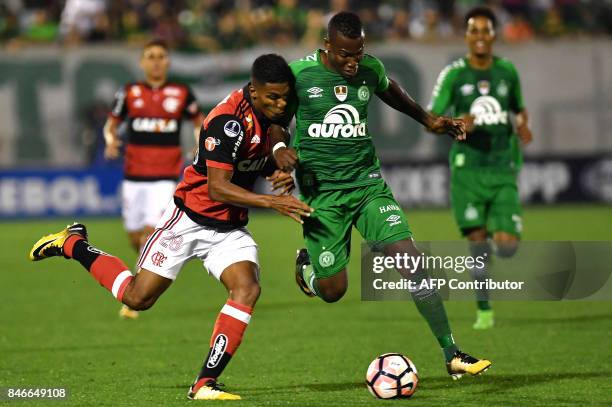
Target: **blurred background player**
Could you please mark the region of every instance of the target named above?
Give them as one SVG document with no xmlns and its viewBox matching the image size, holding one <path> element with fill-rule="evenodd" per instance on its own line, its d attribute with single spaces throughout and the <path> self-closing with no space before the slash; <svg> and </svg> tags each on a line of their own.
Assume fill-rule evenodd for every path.
<svg viewBox="0 0 612 407">
<path fill-rule="evenodd" d="M 304 219 L 303 232 L 307 249 L 299 250 L 296 262 L 296 279 L 302 291 L 309 296 L 317 296 L 327 302 L 336 302 L 344 296 L 348 285 L 347 269 L 353 224 L 370 245 L 390 256 L 419 256 L 420 252 L 414 245 L 411 231 L 404 213 L 381 175 L 380 166 L 367 126 L 368 106 L 374 93 L 386 104 L 418 121 L 431 131 L 442 134 L 447 133 L 462 140 L 465 136 L 463 121 L 431 115 L 420 107 L 396 81 L 387 77 L 385 68 L 379 59 L 364 53 L 365 36 L 359 16 L 350 12 L 339 12 L 330 19 L 324 48 L 290 64 L 296 79 L 297 108 L 295 150 L 286 148 L 280 137 L 274 147 L 275 157 L 280 167 L 294 167 L 299 158 L 296 175 L 302 196 L 305 202 L 317 210 L 310 219 Z M 491 365 L 490 361 L 477 359 L 459 350 L 453 338 L 441 297 L 435 288 L 422 286 L 421 282 L 427 277 L 422 269 L 404 276 L 416 282 L 417 288 L 411 291 L 411 295 L 420 313 L 428 323 L 443 352 L 448 372 L 455 380 L 465 373 L 474 375 L 482 373 Z"/>
<path fill-rule="evenodd" d="M 489 8 L 477 7 L 468 12 L 465 17 L 468 55 L 453 62 L 442 70 L 435 85 L 429 109 L 435 114 L 450 112 L 453 116 L 462 118 L 466 122 L 467 142 L 453 143 L 449 159 L 451 171 L 451 203 L 455 219 L 463 235 L 467 237 L 472 255 L 489 257 L 491 248 L 487 238 L 492 236 L 497 256 L 510 257 L 516 252 L 522 229 L 521 217 L 522 213 L 517 183 L 517 178 L 522 159 L 518 139 L 524 146 L 532 141 L 532 134 L 528 124 L 528 113 L 524 106 L 519 78 L 516 68 L 509 60 L 493 55 L 492 46 L 496 38 L 496 17 Z M 477 290 L 477 318 L 473 329 L 487 329 L 493 327 L 494 320 L 487 289 Z M 484 267 L 471 269 L 472 277 L 479 282 L 487 278 L 486 263 Z M 517 138 L 509 115 L 510 111 L 515 113 Z"/>
<path fill-rule="evenodd" d="M 121 189 L 122 193 L 122 218 L 132 247 L 139 253 L 145 241 L 153 231 L 174 191 L 184 163 L 180 140 L 180 135 L 182 120 L 186 118 L 193 120 L 195 140 L 197 144 L 202 117 L 192 90 L 186 85 L 167 81 L 170 62 L 167 46 L 163 41 L 153 40 L 144 46 L 140 62 L 140 66 L 144 73 L 144 81 L 126 84 L 117 92 L 112 109 L 104 127 L 105 155 L 106 159 L 115 159 L 119 157 L 122 143 L 118 129 L 121 122 L 126 120 L 127 142 L 125 150 L 124 179 Z M 139 314 L 124 305 L 120 311 L 120 317 L 135 319 Z"/>
<path fill-rule="evenodd" d="M 269 126 L 274 123 L 286 126 L 285 109 L 292 90 L 294 80 L 290 69 L 283 58 L 273 53 L 257 57 L 252 66 L 251 83 L 233 92 L 212 110 L 203 124 L 198 153 L 192 165 L 185 169 L 184 176 L 155 231 L 146 242 L 138 263 L 140 270 L 134 277 L 123 261 L 90 245 L 84 225 L 75 224 L 57 233 L 42 238 L 31 248 L 30 259 L 36 261 L 56 255 L 77 260 L 107 289 L 120 301 L 134 310 L 149 309 L 176 278 L 184 264 L 193 257 L 199 258 L 210 273 L 226 287 L 230 296 L 218 315 L 210 342 L 210 348 L 201 370 L 188 394 L 189 399 L 233 400 L 241 397 L 220 389 L 216 381 L 238 348 L 260 293 L 257 246 L 246 227 L 248 220 L 248 207 L 271 208 L 301 223 L 301 216 L 310 216 L 311 208 L 291 195 L 293 180 L 289 174 L 274 169 L 273 164 L 267 162 L 270 153 Z M 270 172 L 273 185 L 282 189 L 282 195 L 264 195 L 251 192 L 258 176 Z"/>
</svg>

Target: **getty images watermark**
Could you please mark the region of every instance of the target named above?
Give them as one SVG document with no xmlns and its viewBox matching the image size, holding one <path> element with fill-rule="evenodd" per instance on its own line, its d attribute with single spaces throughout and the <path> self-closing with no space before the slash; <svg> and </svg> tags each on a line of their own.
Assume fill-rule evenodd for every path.
<svg viewBox="0 0 612 407">
<path fill-rule="evenodd" d="M 386 300 L 411 300 L 410 291 L 435 288 L 448 300 L 470 300 L 487 298 L 493 300 L 612 300 L 612 242 L 521 242 L 515 252 L 499 251 L 494 247 L 476 256 L 470 255 L 470 246 L 465 242 L 417 242 L 420 254 L 412 256 L 405 253 L 389 256 L 374 250 L 367 244 L 362 245 L 361 268 L 361 300 L 371 301 Z"/>
</svg>

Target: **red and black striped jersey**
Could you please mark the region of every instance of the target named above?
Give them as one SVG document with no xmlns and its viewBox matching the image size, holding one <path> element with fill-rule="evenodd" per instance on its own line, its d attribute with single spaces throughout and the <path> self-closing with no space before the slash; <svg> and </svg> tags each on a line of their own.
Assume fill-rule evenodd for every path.
<svg viewBox="0 0 612 407">
<path fill-rule="evenodd" d="M 201 114 L 196 100 L 190 88 L 186 85 L 174 83 L 167 83 L 155 89 L 143 82 L 127 84 L 116 93 L 113 106 L 109 115 L 115 119 L 127 121 L 127 140 L 125 152 L 125 163 L 124 170 L 126 179 L 137 181 L 149 181 L 167 179 L 177 180 L 180 175 L 183 163 L 183 159 L 180 144 L 180 131 L 183 118 L 194 119 Z"/>
<path fill-rule="evenodd" d="M 194 222 L 221 230 L 228 230 L 243 226 L 248 222 L 248 209 L 211 200 L 208 193 L 207 167 L 219 168 L 234 171 L 230 182 L 251 191 L 258 176 L 271 174 L 275 167 L 268 159 L 271 152 L 269 129 L 272 122 L 253 108 L 247 86 L 231 93 L 208 114 L 201 129 L 198 152 L 193 164 L 185 169 L 183 179 L 179 184 L 174 196 L 175 202 Z"/>
</svg>

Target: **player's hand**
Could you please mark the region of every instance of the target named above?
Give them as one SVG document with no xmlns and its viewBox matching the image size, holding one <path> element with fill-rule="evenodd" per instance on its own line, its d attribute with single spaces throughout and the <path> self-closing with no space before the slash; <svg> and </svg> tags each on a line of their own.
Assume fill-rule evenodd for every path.
<svg viewBox="0 0 612 407">
<path fill-rule="evenodd" d="M 273 155 L 277 165 L 277 167 L 287 172 L 293 171 L 298 163 L 298 159 L 297 154 L 294 148 L 285 147 L 281 147 L 276 150 Z"/>
<path fill-rule="evenodd" d="M 517 131 L 519 139 L 520 139 L 522 144 L 525 145 L 529 144 L 533 139 L 533 137 L 532 133 L 530 129 L 527 125 L 517 126 Z"/>
<path fill-rule="evenodd" d="M 296 198 L 292 195 L 280 195 L 271 197 L 270 207 L 280 213 L 293 219 L 303 225 L 302 215 L 308 217 L 315 210 Z"/>
<path fill-rule="evenodd" d="M 428 129 L 430 131 L 439 134 L 443 134 L 447 133 L 451 136 L 456 140 L 460 141 L 466 139 L 466 126 L 464 120 L 460 119 L 455 119 L 448 117 L 442 116 L 434 118 Z"/>
<path fill-rule="evenodd" d="M 465 124 L 465 129 L 467 133 L 471 132 L 474 130 L 474 126 L 475 116 L 470 114 L 467 114 L 460 117 L 464 122 Z"/>
<path fill-rule="evenodd" d="M 104 157 L 107 159 L 115 159 L 119 157 L 120 153 L 120 148 L 122 144 L 122 141 L 118 138 L 114 138 L 116 139 L 108 140 L 106 144 L 104 152 Z"/>
<path fill-rule="evenodd" d="M 295 188 L 294 180 L 290 173 L 280 170 L 275 170 L 271 176 L 265 178 L 272 183 L 272 191 L 276 191 L 280 190 L 279 195 L 288 195 L 292 193 Z"/>
</svg>

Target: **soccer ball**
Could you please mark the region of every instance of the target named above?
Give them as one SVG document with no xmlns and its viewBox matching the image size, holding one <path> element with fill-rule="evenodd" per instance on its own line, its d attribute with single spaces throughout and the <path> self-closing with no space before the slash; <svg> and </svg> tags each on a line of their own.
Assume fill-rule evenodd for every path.
<svg viewBox="0 0 612 407">
<path fill-rule="evenodd" d="M 366 376 L 366 384 L 371 394 L 378 398 L 386 399 L 397 398 L 410 398 L 414 393 L 418 383 L 417 369 L 410 359 L 403 355 L 396 353 L 388 353 L 379 356 L 371 362 L 368 368 Z"/>
</svg>

